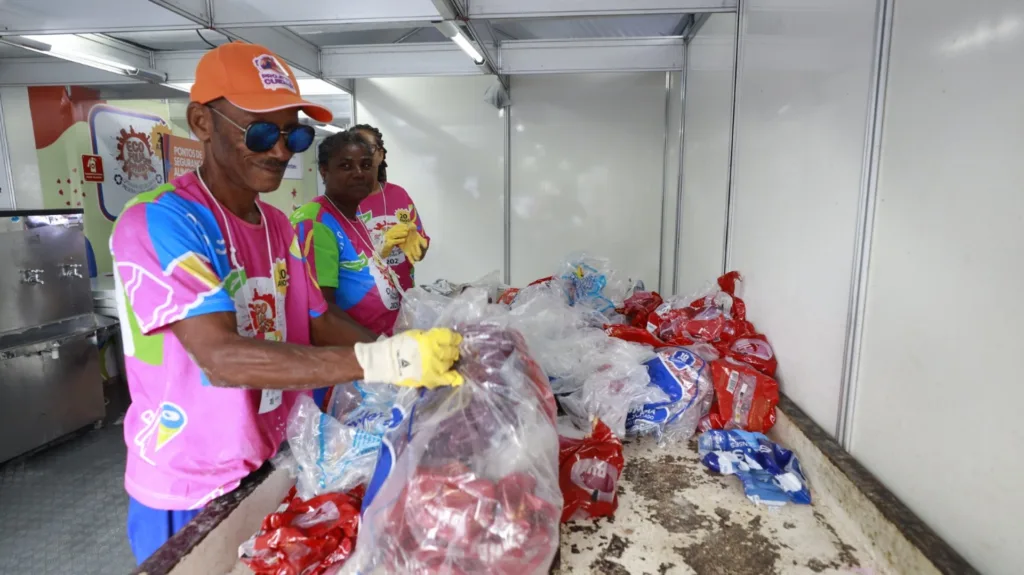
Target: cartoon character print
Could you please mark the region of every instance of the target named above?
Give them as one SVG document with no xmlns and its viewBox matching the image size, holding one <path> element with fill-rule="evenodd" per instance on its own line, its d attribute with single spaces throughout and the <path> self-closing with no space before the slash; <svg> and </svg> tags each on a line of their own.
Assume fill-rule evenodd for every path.
<svg viewBox="0 0 1024 575">
<path fill-rule="evenodd" d="M 285 89 L 297 94 L 296 87 L 289 74 L 276 57 L 270 54 L 262 54 L 253 59 L 253 63 L 259 74 L 263 87 L 268 90 Z"/>
<path fill-rule="evenodd" d="M 140 416 L 143 426 L 133 439 L 133 443 L 139 450 L 140 457 L 149 464 L 156 465 L 148 454 L 151 446 L 153 454 L 159 451 L 181 433 L 188 424 L 188 416 L 185 410 L 173 402 L 162 402 L 157 409 L 144 411 Z"/>
<path fill-rule="evenodd" d="M 250 327 L 258 334 L 266 334 L 276 331 L 276 325 L 275 321 L 277 313 L 277 304 L 276 299 L 273 294 L 261 294 L 255 289 L 252 300 L 248 305 L 250 321 Z"/>
<path fill-rule="evenodd" d="M 286 323 L 283 314 L 288 282 L 287 273 L 282 274 L 283 259 L 275 263 L 274 279 L 263 277 L 239 277 L 237 282 L 238 286 L 231 295 L 235 305 L 238 332 L 241 336 L 272 341 L 286 341 Z"/>
</svg>

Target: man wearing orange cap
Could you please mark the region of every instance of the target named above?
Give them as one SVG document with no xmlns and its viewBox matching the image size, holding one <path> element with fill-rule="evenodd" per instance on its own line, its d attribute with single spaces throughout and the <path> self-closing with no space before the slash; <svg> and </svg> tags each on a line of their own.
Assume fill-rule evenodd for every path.
<svg viewBox="0 0 1024 575">
<path fill-rule="evenodd" d="M 447 330 L 410 332 L 375 342 L 351 322 L 330 313 L 303 256 L 287 216 L 257 198 L 278 188 L 292 154 L 304 152 L 313 143 L 313 128 L 298 123 L 299 109 L 318 121 L 331 121 L 330 110 L 302 99 L 291 68 L 264 47 L 233 42 L 209 51 L 199 62 L 187 114 L 190 129 L 204 145 L 204 161 L 198 170 L 131 200 L 116 222 L 111 239 L 131 401 L 123 424 L 128 451 L 124 486 L 130 495 L 127 537 L 140 564 L 213 499 L 236 488 L 244 477 L 274 455 L 284 436 L 288 414 L 299 394 L 315 388 L 357 380 L 415 386 L 459 385 L 462 379 L 451 367 L 458 356 L 459 335 Z"/>
</svg>

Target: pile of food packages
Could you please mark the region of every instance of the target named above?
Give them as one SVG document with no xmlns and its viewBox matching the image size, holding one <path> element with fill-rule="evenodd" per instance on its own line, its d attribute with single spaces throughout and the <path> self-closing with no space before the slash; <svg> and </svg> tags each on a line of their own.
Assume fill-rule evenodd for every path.
<svg viewBox="0 0 1024 575">
<path fill-rule="evenodd" d="M 717 473 L 738 475 L 752 501 L 769 504 L 809 503 L 810 496 L 796 458 L 763 436 L 774 424 L 778 394 L 775 354 L 766 337 L 747 319 L 745 303 L 736 295 L 741 276 L 731 271 L 698 297 L 663 297 L 620 275 L 602 258 L 574 254 L 554 274 L 519 289 L 501 285 L 496 274 L 466 285 L 443 281 L 406 291 L 395 330 L 450 327 L 464 336 L 457 368 L 466 381 L 459 387 L 428 390 L 356 382 L 336 386 L 324 407 L 305 397 L 293 409 L 288 424 L 289 452 L 279 459 L 296 477 L 296 488 L 239 551 L 242 560 L 257 574 L 382 573 L 490 573 L 524 575 L 547 573 L 559 546 L 559 523 L 613 515 L 617 506 L 617 484 L 625 466 L 622 439 L 650 435 L 661 445 L 688 441 L 699 431 L 702 463 Z"/>
</svg>

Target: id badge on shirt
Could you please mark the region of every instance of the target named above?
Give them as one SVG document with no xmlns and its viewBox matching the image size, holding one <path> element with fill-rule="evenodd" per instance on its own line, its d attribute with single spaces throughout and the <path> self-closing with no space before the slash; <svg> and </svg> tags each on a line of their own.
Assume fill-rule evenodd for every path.
<svg viewBox="0 0 1024 575">
<path fill-rule="evenodd" d="M 264 414 L 272 411 L 280 406 L 283 400 L 283 393 L 279 390 L 262 390 L 261 399 L 258 414 Z"/>
</svg>

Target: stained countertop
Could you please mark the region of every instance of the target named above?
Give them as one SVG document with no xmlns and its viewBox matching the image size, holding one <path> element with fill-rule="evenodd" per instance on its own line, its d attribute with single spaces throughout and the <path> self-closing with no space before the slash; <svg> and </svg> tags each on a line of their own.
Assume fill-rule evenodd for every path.
<svg viewBox="0 0 1024 575">
<path fill-rule="evenodd" d="M 640 439 L 624 444 L 626 463 L 618 488 L 619 504 L 615 517 L 593 521 L 578 521 L 563 525 L 559 574 L 668 575 L 748 575 L 846 573 L 880 575 L 886 572 L 873 564 L 869 542 L 855 523 L 838 511 L 816 501 L 813 505 L 788 505 L 775 509 L 756 505 L 744 496 L 739 478 L 720 476 L 705 469 L 698 459 L 695 441 L 659 448 L 651 439 Z M 814 478 L 809 478 L 814 500 Z"/>
</svg>

